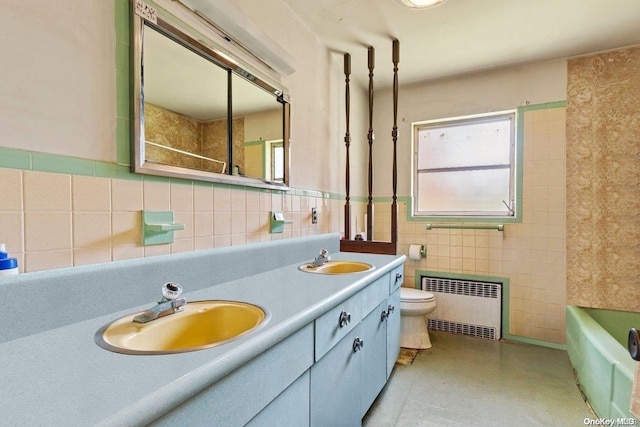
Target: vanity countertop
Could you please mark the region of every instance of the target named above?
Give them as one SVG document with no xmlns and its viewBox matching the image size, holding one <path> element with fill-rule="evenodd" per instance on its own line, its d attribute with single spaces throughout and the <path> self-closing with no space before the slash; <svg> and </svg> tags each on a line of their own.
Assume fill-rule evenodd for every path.
<svg viewBox="0 0 640 427">
<path fill-rule="evenodd" d="M 0 344 L 1 377 L 0 398 L 2 405 L 2 423 L 11 426 L 60 425 L 68 426 L 141 424 L 176 406 L 286 338 L 362 288 L 404 262 L 405 256 L 347 253 L 331 254 L 333 260 L 353 260 L 372 264 L 376 269 L 367 272 L 339 275 L 311 274 L 297 270 L 300 263 L 283 266 L 258 274 L 189 292 L 189 283 L 182 283 L 187 300 L 225 299 L 244 301 L 262 306 L 271 313 L 271 319 L 264 327 L 223 345 L 203 350 L 178 354 L 141 356 L 114 353 L 100 348 L 94 341 L 94 334 L 102 326 L 126 314 L 149 308 L 154 302 L 26 336 Z M 73 304 L 50 310 L 74 310 Z M 31 310 L 27 301 L 23 310 Z M 34 312 L 33 317 L 48 314 Z"/>
</svg>

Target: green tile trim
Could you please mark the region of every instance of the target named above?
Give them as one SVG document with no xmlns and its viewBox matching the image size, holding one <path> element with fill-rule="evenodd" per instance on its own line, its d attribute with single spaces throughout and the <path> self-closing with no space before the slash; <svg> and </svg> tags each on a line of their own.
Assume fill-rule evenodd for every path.
<svg viewBox="0 0 640 427">
<path fill-rule="evenodd" d="M 523 203 L 524 171 L 524 111 L 519 108 L 518 107 L 516 115 L 516 152 L 515 167 L 516 183 L 515 194 L 515 211 L 516 215 L 513 222 L 516 223 L 521 223 L 524 209 Z"/>
<path fill-rule="evenodd" d="M 110 163 L 100 162 L 96 162 L 96 176 L 104 178 L 125 179 L 139 181 L 144 180 L 142 175 L 132 173 L 129 166 Z"/>
<path fill-rule="evenodd" d="M 131 66 L 130 49 L 129 45 L 122 42 L 117 42 L 116 47 L 116 55 L 115 59 L 116 63 L 116 107 L 117 117 L 129 119 L 132 115 L 131 106 Z"/>
<path fill-rule="evenodd" d="M 131 30 L 131 9 L 130 0 L 115 0 L 115 14 L 116 36 L 116 40 L 119 42 L 123 42 L 129 45 L 130 41 L 129 35 Z"/>
<path fill-rule="evenodd" d="M 115 17 L 116 45 L 115 54 L 116 76 L 116 161 L 120 164 L 131 165 L 131 144 L 132 140 L 131 121 L 132 114 L 131 101 L 131 91 L 132 87 L 131 70 L 131 37 L 132 19 L 131 2 L 128 0 L 115 0 L 114 4 L 115 8 Z"/>
<path fill-rule="evenodd" d="M 105 178 L 126 179 L 140 181 L 148 181 L 169 183 L 174 182 L 216 188 L 225 188 L 259 192 L 290 194 L 301 196 L 323 198 L 343 198 L 345 197 L 335 193 L 322 192 L 314 190 L 290 188 L 287 190 L 269 189 L 222 183 L 147 175 L 132 173 L 128 165 L 83 159 L 60 155 L 35 152 L 10 148 L 0 147 L 0 168 L 5 168 L 69 174 L 74 175 L 93 176 Z"/>
<path fill-rule="evenodd" d="M 539 104 L 531 105 L 527 105 L 519 107 L 518 106 L 518 110 L 526 111 L 546 109 L 550 109 L 566 107 L 566 101 L 562 100 L 563 101 L 557 101 Z"/>
<path fill-rule="evenodd" d="M 76 175 L 95 176 L 95 161 L 93 161 L 77 158 L 55 155 L 51 154 L 35 152 L 31 154 L 32 162 L 32 169 L 45 172 L 62 173 L 66 173 Z"/>
<path fill-rule="evenodd" d="M 507 334 L 503 334 L 503 338 L 507 340 L 520 342 L 535 345 L 562 350 L 566 351 L 566 345 L 554 343 L 542 340 L 518 336 Z"/>
<path fill-rule="evenodd" d="M 0 167 L 18 169 L 31 170 L 31 153 L 27 151 L 9 148 L 4 148 L 0 147 Z"/>
</svg>

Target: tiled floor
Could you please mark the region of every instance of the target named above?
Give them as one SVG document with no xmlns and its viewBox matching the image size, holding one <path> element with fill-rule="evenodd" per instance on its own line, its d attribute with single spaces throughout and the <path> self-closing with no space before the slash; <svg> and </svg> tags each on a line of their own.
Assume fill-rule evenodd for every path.
<svg viewBox="0 0 640 427">
<path fill-rule="evenodd" d="M 397 364 L 389 382 L 363 420 L 363 426 L 371 427 L 410 426 L 480 426 L 502 427 L 549 426 L 567 427 L 584 425 L 585 418 L 595 418 L 583 400 L 574 380 L 572 369 L 566 351 L 515 342 L 499 342 L 440 332 L 431 332 L 433 348 L 420 351 L 411 365 L 403 366 Z"/>
</svg>

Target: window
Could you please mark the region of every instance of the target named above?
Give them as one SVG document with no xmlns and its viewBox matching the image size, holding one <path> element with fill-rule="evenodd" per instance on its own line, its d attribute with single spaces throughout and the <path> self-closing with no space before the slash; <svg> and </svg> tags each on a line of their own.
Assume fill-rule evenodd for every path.
<svg viewBox="0 0 640 427">
<path fill-rule="evenodd" d="M 496 113 L 422 122 L 413 124 L 414 140 L 414 179 L 413 184 L 414 216 L 473 217 L 515 217 L 515 208 L 516 110 Z"/>
</svg>

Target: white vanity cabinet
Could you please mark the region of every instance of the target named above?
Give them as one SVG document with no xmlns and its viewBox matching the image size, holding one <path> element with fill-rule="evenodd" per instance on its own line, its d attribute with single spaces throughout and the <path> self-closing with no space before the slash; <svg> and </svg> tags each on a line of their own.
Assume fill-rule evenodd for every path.
<svg viewBox="0 0 640 427">
<path fill-rule="evenodd" d="M 396 268 L 392 273 L 388 273 L 375 281 L 355 295 L 333 308 L 315 321 L 316 336 L 315 363 L 310 370 L 310 426 L 351 426 L 360 425 L 362 418 L 386 383 L 399 351 L 399 286 L 403 281 L 396 279 Z"/>
</svg>

